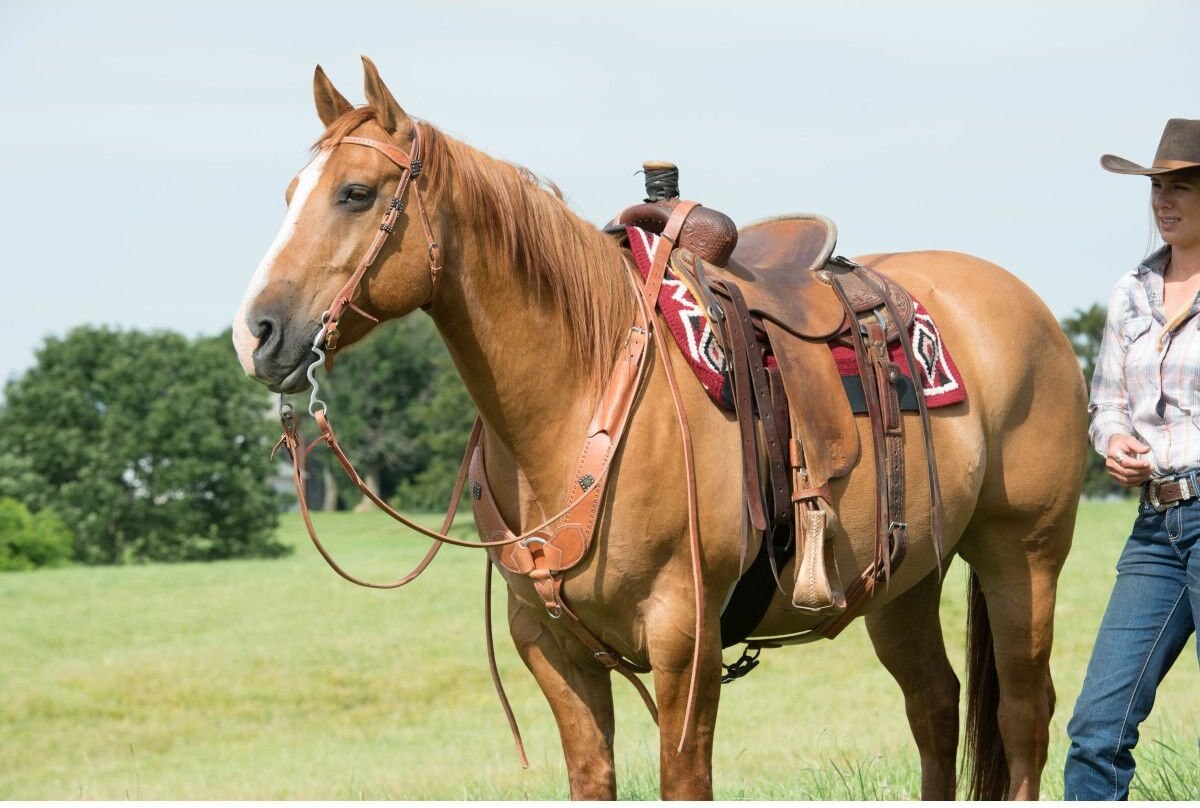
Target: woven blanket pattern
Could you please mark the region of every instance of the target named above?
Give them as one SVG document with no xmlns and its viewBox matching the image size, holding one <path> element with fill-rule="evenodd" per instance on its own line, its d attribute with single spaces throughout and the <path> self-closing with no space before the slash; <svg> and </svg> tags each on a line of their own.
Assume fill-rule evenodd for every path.
<svg viewBox="0 0 1200 808">
<path fill-rule="evenodd" d="M 733 410 L 727 359 L 716 337 L 712 324 L 686 281 L 668 263 L 658 297 L 658 308 L 677 344 L 708 394 L 719 406 L 727 410 Z M 914 357 L 920 367 L 924 395 L 929 408 L 949 406 L 966 400 L 966 391 L 961 376 L 930 314 L 914 299 L 916 310 L 911 333 Z M 632 255 L 643 279 L 647 277 L 660 237 L 637 227 L 627 225 L 626 230 Z M 830 347 L 840 374 L 844 377 L 860 376 L 859 369 L 854 350 L 850 347 L 832 343 Z M 911 379 L 912 374 L 898 340 L 889 346 L 890 360 L 900 367 L 902 373 Z"/>
<path fill-rule="evenodd" d="M 708 394 L 721 408 L 732 409 L 732 399 L 723 395 L 728 382 L 728 366 L 727 359 L 708 318 L 687 284 L 668 264 L 658 296 L 658 308 L 677 344 Z M 644 280 L 648 275 L 654 252 L 661 237 L 657 235 L 633 226 L 626 226 L 629 244 L 637 267 Z"/>
</svg>

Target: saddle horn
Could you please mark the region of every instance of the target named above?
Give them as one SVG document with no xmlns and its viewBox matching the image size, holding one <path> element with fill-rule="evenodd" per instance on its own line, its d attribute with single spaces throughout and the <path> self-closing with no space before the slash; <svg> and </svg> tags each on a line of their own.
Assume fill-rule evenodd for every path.
<svg viewBox="0 0 1200 808">
<path fill-rule="evenodd" d="M 615 218 L 610 226 L 632 225 L 657 234 L 661 234 L 675 208 L 680 204 L 679 189 L 679 171 L 675 164 L 663 161 L 644 161 L 646 199 L 643 203 L 626 208 Z M 736 226 L 730 217 L 713 209 L 697 205 L 686 217 L 676 246 L 686 248 L 708 262 L 722 267 L 726 265 L 737 243 L 738 235 Z"/>
</svg>

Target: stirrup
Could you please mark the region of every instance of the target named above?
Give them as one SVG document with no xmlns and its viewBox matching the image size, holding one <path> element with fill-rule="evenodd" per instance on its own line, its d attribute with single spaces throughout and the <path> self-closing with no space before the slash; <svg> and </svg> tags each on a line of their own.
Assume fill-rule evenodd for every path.
<svg viewBox="0 0 1200 808">
<path fill-rule="evenodd" d="M 796 516 L 797 532 L 801 546 L 792 598 L 793 608 L 812 615 L 831 616 L 843 613 L 848 606 L 838 573 L 835 554 L 826 552 L 829 536 L 826 527 L 826 513 L 821 503 L 814 504 L 810 502 L 806 506 L 798 503 Z"/>
</svg>

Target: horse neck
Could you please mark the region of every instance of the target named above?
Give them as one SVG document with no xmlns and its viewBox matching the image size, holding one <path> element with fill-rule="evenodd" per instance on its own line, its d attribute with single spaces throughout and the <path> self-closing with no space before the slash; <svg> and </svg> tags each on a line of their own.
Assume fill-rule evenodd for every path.
<svg viewBox="0 0 1200 808">
<path fill-rule="evenodd" d="M 531 273 L 495 255 L 470 234 L 458 233 L 455 259 L 448 269 L 431 314 L 485 424 L 489 480 L 507 518 L 516 521 L 538 518 L 539 509 L 555 509 L 579 455 L 604 379 L 582 363 L 569 323 L 551 295 L 537 293 L 527 281 Z M 624 272 L 614 252 L 593 256 L 598 271 Z M 593 361 L 610 364 L 616 345 L 598 349 Z M 504 508 L 504 500 L 540 503 L 526 515 L 524 507 Z M 592 289 L 592 294 L 612 293 L 611 283 L 607 290 Z"/>
</svg>

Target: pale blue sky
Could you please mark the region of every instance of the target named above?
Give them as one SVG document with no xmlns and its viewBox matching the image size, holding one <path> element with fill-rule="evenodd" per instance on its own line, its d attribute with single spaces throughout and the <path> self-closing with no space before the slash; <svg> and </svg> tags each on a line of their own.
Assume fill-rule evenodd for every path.
<svg viewBox="0 0 1200 808">
<path fill-rule="evenodd" d="M 1101 152 L 1149 162 L 1167 117 L 1198 117 L 1200 2 L 807 3 L 709 2 L 602 3 L 26 2 L 0 0 L 0 235 L 5 321 L 0 348 L 0 382 L 26 369 L 43 338 L 89 322 L 207 334 L 224 329 L 283 217 L 283 193 L 320 129 L 312 107 L 311 70 L 320 62 L 347 98 L 362 102 L 360 53 L 371 56 L 405 109 L 484 150 L 526 166 L 557 183 L 580 214 L 599 225 L 642 194 L 636 170 L 644 159 L 669 159 L 681 165 L 683 195 L 725 211 L 740 222 L 788 211 L 819 211 L 838 222 L 841 254 L 932 248 L 963 250 L 1004 265 L 1032 286 L 1059 317 L 1105 299 L 1114 281 L 1144 255 L 1150 230 L 1145 179 L 1106 174 L 1097 165 Z"/>
</svg>

